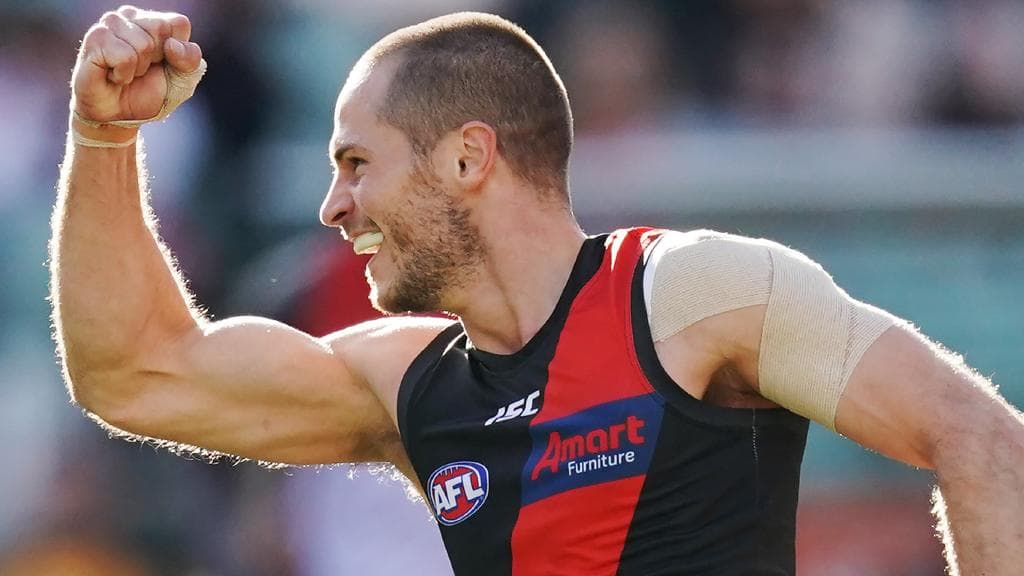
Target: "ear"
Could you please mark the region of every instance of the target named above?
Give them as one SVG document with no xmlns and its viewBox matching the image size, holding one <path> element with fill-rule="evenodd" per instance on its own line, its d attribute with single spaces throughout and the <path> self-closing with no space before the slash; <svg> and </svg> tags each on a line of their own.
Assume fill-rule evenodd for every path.
<svg viewBox="0 0 1024 576">
<path fill-rule="evenodd" d="M 453 158 L 455 179 L 465 189 L 476 189 L 480 187 L 491 173 L 497 157 L 497 136 L 495 130 L 487 124 L 479 121 L 472 121 L 464 124 L 456 132 L 456 153 Z"/>
</svg>

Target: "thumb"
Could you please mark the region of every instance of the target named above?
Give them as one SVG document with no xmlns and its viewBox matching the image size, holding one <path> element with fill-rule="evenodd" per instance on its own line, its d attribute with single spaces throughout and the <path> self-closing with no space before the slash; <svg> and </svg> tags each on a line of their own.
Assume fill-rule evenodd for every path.
<svg viewBox="0 0 1024 576">
<path fill-rule="evenodd" d="M 203 53 L 197 43 L 191 42 L 183 42 L 175 38 L 167 38 L 164 44 L 164 53 L 166 62 L 178 71 L 187 73 L 193 71 L 198 68 Z"/>
</svg>

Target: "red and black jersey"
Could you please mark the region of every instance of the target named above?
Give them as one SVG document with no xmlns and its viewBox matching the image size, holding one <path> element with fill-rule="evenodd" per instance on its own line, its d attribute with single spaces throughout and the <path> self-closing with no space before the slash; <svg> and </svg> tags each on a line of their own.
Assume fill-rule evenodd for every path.
<svg viewBox="0 0 1024 576">
<path fill-rule="evenodd" d="M 459 575 L 794 575 L 794 536 L 800 465 L 807 433 L 807 420 L 782 409 L 737 409 L 714 406 L 691 397 L 671 380 L 657 360 L 643 300 L 643 253 L 660 232 L 634 228 L 586 240 L 552 316 L 523 349 L 511 355 L 496 355 L 474 348 L 459 323 L 444 331 L 413 361 L 402 382 L 398 398 L 398 417 L 402 440 L 435 515 L 455 573 Z"/>
</svg>

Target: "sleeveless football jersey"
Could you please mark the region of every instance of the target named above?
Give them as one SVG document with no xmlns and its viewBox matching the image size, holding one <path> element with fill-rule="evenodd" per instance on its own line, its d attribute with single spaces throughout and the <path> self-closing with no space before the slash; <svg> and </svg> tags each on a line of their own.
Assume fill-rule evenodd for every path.
<svg viewBox="0 0 1024 576">
<path fill-rule="evenodd" d="M 444 331 L 413 361 L 400 386 L 397 415 L 403 442 L 434 514 L 456 575 L 794 575 L 794 537 L 799 475 L 808 421 L 783 409 L 731 409 L 707 404 L 687 394 L 671 380 L 658 361 L 648 325 L 642 288 L 645 250 L 661 232 L 633 228 L 586 239 L 553 314 L 525 347 L 512 355 L 496 355 L 474 348 L 458 322 Z"/>
</svg>

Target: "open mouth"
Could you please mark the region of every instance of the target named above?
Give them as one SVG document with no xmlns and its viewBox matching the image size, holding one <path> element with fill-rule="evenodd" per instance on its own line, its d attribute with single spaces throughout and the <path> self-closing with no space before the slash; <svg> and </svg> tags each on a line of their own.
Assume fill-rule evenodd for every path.
<svg viewBox="0 0 1024 576">
<path fill-rule="evenodd" d="M 355 253 L 359 255 L 368 254 L 374 254 L 378 252 L 379 248 L 383 241 L 384 237 L 382 232 L 370 232 L 364 233 L 353 239 L 353 248 Z"/>
</svg>

